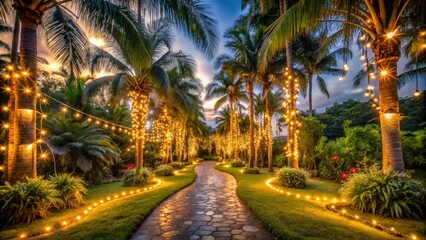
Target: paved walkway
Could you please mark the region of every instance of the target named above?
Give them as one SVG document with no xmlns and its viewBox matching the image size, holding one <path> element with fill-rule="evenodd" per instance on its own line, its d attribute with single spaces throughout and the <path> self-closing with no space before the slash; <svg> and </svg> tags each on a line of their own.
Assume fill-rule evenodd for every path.
<svg viewBox="0 0 426 240">
<path fill-rule="evenodd" d="M 253 216 L 253 214 L 241 203 L 236 194 L 236 182 L 233 176 L 214 169 L 215 162 L 207 161 L 196 167 L 195 170 L 198 176 L 193 184 L 175 194 L 158 206 L 134 234 L 131 239 L 136 240 L 171 239 L 200 239 L 204 240 L 217 239 L 253 239 L 260 240 L 272 239 Z"/>
</svg>

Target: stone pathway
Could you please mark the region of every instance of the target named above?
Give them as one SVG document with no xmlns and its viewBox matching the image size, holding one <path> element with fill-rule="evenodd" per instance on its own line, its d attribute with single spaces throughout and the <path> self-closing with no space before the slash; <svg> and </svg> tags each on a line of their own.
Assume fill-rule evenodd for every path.
<svg viewBox="0 0 426 240">
<path fill-rule="evenodd" d="M 199 239 L 203 240 L 218 239 L 254 239 L 259 240 L 274 239 L 268 235 L 259 222 L 254 218 L 252 213 L 246 208 L 238 198 L 235 190 L 237 185 L 233 176 L 214 169 L 215 162 L 207 161 L 196 167 L 197 178 L 193 184 L 175 194 L 158 206 L 133 235 L 131 240 L 178 239 Z"/>
</svg>

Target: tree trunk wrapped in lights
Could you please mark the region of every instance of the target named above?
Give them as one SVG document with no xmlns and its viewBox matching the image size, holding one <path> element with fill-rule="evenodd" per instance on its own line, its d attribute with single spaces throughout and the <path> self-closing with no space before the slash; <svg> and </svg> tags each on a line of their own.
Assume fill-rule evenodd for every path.
<svg viewBox="0 0 426 240">
<path fill-rule="evenodd" d="M 397 88 L 397 64 L 400 57 L 401 40 L 397 37 L 387 39 L 386 36 L 380 36 L 375 39 L 372 45 L 379 72 L 379 87 L 380 117 L 382 141 L 383 170 L 390 170 L 405 171 L 405 169 L 402 152 L 400 129 L 400 120 L 399 105 Z"/>
<path fill-rule="evenodd" d="M 14 118 L 11 123 L 11 130 L 9 133 L 9 152 L 12 153 L 8 158 L 7 177 L 8 182 L 13 184 L 28 177 L 32 178 L 36 177 L 36 147 L 34 145 L 36 138 L 36 96 L 37 86 L 36 82 L 37 70 L 37 28 L 41 21 L 42 14 L 38 12 L 25 8 L 16 9 L 22 25 L 20 49 L 21 63 L 22 70 L 26 72 L 26 75 L 15 75 L 20 78 L 16 80 L 16 88 L 12 90 L 15 98 L 15 105 L 11 106 Z"/>
<path fill-rule="evenodd" d="M 132 116 L 132 133 L 133 139 L 135 143 L 136 149 L 136 157 L 135 161 L 136 165 L 136 169 L 140 169 L 143 168 L 143 159 L 144 147 L 146 139 L 146 122 L 148 117 L 149 101 L 149 92 L 147 88 L 142 88 L 145 89 L 140 91 L 136 90 L 129 90 L 129 96 L 133 99 Z"/>
<path fill-rule="evenodd" d="M 248 155 L 249 161 L 249 167 L 251 168 L 255 167 L 254 162 L 255 155 L 255 151 L 254 126 L 254 108 L 253 87 L 253 82 L 254 81 L 250 80 L 247 85 L 247 92 L 249 95 L 249 117 L 250 121 L 249 130 L 249 151 Z"/>
</svg>

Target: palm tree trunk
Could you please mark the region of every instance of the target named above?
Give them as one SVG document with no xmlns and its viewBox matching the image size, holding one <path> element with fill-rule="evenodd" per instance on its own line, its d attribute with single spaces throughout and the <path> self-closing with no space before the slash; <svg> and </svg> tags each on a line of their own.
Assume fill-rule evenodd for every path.
<svg viewBox="0 0 426 240">
<path fill-rule="evenodd" d="M 400 123 L 399 102 L 397 89 L 397 64 L 400 57 L 400 52 L 401 44 L 400 40 L 396 38 L 389 40 L 382 36 L 377 38 L 373 43 L 373 48 L 377 62 L 379 71 L 379 87 L 380 117 L 382 141 L 383 170 L 386 171 L 388 170 L 405 171 L 402 151 L 400 129 Z"/>
<path fill-rule="evenodd" d="M 130 90 L 129 95 L 133 99 L 132 117 L 132 124 L 133 138 L 135 142 L 136 146 L 135 161 L 136 169 L 138 170 L 143 168 L 143 164 L 144 162 L 143 158 L 146 133 L 146 129 L 145 128 L 148 115 L 149 92 L 142 93 L 137 91 Z"/>
<path fill-rule="evenodd" d="M 253 89 L 253 84 L 252 80 L 249 80 L 248 85 L 248 90 L 250 102 L 249 113 L 249 123 L 250 121 L 249 128 L 249 136 L 250 140 L 249 151 L 249 157 L 248 155 L 249 161 L 249 167 L 251 168 L 255 167 L 254 162 L 255 149 L 254 142 L 254 108 Z"/>
<path fill-rule="evenodd" d="M 296 111 L 296 101 L 297 93 L 295 83 L 296 79 L 294 76 L 292 66 L 293 66 L 291 44 L 289 40 L 285 40 L 286 55 L 286 59 L 289 77 L 288 91 L 289 95 L 288 94 L 287 98 L 291 99 L 287 101 L 287 108 L 286 112 L 288 112 L 286 120 L 288 133 L 287 146 L 287 154 L 288 162 L 290 167 L 298 169 L 299 167 L 298 159 L 297 138 L 296 134 L 297 116 L 296 114 L 290 114 Z M 282 15 L 288 10 L 289 6 L 288 0 L 283 0 L 279 2 L 282 4 L 282 12 L 279 13 Z"/>
<path fill-rule="evenodd" d="M 15 104 L 16 95 L 16 91 L 12 91 L 9 95 L 8 104 L 11 110 L 9 113 L 8 120 L 10 126 L 8 134 L 8 151 L 7 158 L 8 158 L 7 162 L 9 163 L 13 163 L 16 156 L 17 148 L 15 144 L 15 139 L 17 139 L 17 133 L 15 130 L 16 123 L 15 120 L 15 116 L 16 108 Z M 18 64 L 17 51 L 19 43 L 20 28 L 21 28 L 18 14 L 16 14 L 15 17 L 13 36 L 10 62 L 14 69 L 16 68 Z M 16 89 L 16 78 L 12 75 L 10 82 L 11 89 Z M 8 176 L 10 174 L 8 171 Z"/>
<path fill-rule="evenodd" d="M 16 155 L 9 159 L 8 164 L 8 181 L 13 184 L 20 180 L 22 180 L 26 177 L 35 178 L 37 174 L 36 169 L 36 148 L 34 145 L 36 138 L 36 97 L 37 85 L 36 81 L 37 69 L 37 28 L 41 21 L 41 16 L 36 12 L 25 8 L 17 10 L 22 26 L 20 49 L 22 70 L 28 72 L 27 76 L 21 75 L 16 83 L 16 88 L 13 90 L 15 95 L 15 119 L 13 124 L 12 149 L 16 149 Z M 31 93 L 23 91 L 25 89 L 29 89 Z"/>
<path fill-rule="evenodd" d="M 313 113 L 312 100 L 312 75 L 309 75 L 308 78 L 309 83 L 308 88 L 308 93 L 309 109 L 309 116 L 310 118 L 313 117 Z"/>
<path fill-rule="evenodd" d="M 267 141 L 268 147 L 267 145 L 268 159 L 268 170 L 269 172 L 273 172 L 272 155 L 273 154 L 272 147 L 273 142 L 272 135 L 272 118 L 270 108 L 269 90 L 267 91 L 266 92 L 266 102 L 265 100 L 266 108 L 266 115 L 267 139 L 268 137 Z"/>
<path fill-rule="evenodd" d="M 234 148 L 237 143 L 235 142 L 234 135 L 234 113 L 233 102 L 231 98 L 229 100 L 230 121 L 230 126 L 231 146 L 231 154 L 230 158 L 233 159 L 234 159 L 235 155 L 234 156 L 235 150 L 234 152 L 235 148 Z"/>
</svg>

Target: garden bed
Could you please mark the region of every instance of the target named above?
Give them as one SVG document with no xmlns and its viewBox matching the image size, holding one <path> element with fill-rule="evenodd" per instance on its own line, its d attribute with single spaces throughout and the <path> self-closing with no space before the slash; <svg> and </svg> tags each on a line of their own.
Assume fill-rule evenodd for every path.
<svg viewBox="0 0 426 240">
<path fill-rule="evenodd" d="M 251 175 L 241 174 L 237 169 L 224 166 L 216 166 L 217 169 L 232 174 L 238 182 L 237 193 L 263 224 L 271 233 L 279 239 L 393 239 L 398 239 L 398 238 L 363 224 L 346 218 L 330 211 L 325 207 L 328 202 L 323 200 L 324 197 L 329 200 L 334 198 L 339 199 L 338 189 L 341 185 L 331 181 L 309 178 L 306 189 L 293 189 L 283 187 L 273 180 L 270 185 L 278 190 L 266 187 L 266 181 L 276 176 L 275 174 L 267 173 L 267 169 L 262 169 L 261 174 L 255 175 Z M 425 237 L 426 227 L 424 223 L 420 221 L 391 219 L 371 214 L 356 213 L 361 217 L 368 219 L 375 219 L 383 225 L 387 225 L 409 236 L 416 235 L 419 240 Z M 287 196 L 286 192 L 291 192 L 291 196 Z M 321 199 L 318 201 L 314 200 L 317 196 Z M 310 195 L 310 199 L 303 198 Z M 295 197 L 298 193 L 301 197 Z M 352 214 L 354 210 L 350 210 Z"/>
<path fill-rule="evenodd" d="M 193 182 L 196 175 L 193 169 L 196 165 L 187 166 L 187 167 L 176 176 L 161 178 L 162 183 L 158 188 L 135 195 L 105 203 L 101 206 L 93 209 L 91 213 L 74 226 L 63 232 L 53 235 L 50 239 L 125 239 L 129 238 L 145 218 L 157 206 L 169 196 Z M 135 191 L 140 187 L 123 187 L 123 182 L 116 182 L 114 183 L 104 184 L 91 188 L 85 197 L 86 205 L 77 209 L 63 210 L 52 213 L 48 218 L 37 220 L 28 225 L 24 224 L 3 227 L 0 231 L 0 239 L 8 239 L 19 238 L 22 234 L 29 236 L 46 232 L 46 227 L 52 227 L 78 215 L 86 207 L 109 195 L 120 194 L 124 191 L 128 192 Z"/>
</svg>

